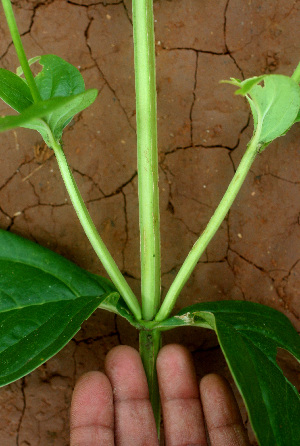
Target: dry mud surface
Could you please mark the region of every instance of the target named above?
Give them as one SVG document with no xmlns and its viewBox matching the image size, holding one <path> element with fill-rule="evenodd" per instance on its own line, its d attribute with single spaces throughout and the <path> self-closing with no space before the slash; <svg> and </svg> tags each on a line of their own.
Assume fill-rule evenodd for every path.
<svg viewBox="0 0 300 446">
<path fill-rule="evenodd" d="M 163 291 L 167 289 L 185 257 L 212 214 L 231 178 L 251 136 L 252 126 L 248 107 L 242 98 L 234 97 L 232 86 L 219 84 L 219 80 L 231 77 L 244 78 L 265 73 L 291 74 L 298 63 L 300 2 L 292 0 L 158 0 L 154 2 L 156 35 L 159 146 L 161 206 Z M 22 0 L 13 2 L 28 57 L 54 52 L 79 68 L 88 87 L 97 87 L 100 92 L 95 104 L 75 118 L 64 134 L 64 149 L 92 216 L 103 238 L 133 288 L 139 293 L 139 248 L 135 138 L 135 113 L 131 5 L 130 0 L 101 1 L 89 0 Z M 256 160 L 241 191 L 228 216 L 202 258 L 177 303 L 177 309 L 195 302 L 240 299 L 266 304 L 285 313 L 299 331 L 300 247 L 300 156 L 298 127 L 293 128 L 286 137 L 275 142 Z M 102 368 L 106 353 L 119 343 L 137 346 L 137 334 L 126 323 L 110 314 L 98 310 L 85 325 L 76 337 L 56 356 L 30 375 L 0 390 L 0 446 L 68 446 L 68 422 L 71 393 L 77 378 L 87 371 Z M 67 195 L 54 158 L 37 133 L 21 129 L 0 135 L 0 225 L 52 249 L 94 273 L 105 274 L 80 227 Z M 179 342 L 187 346 L 194 356 L 199 377 L 211 371 L 219 372 L 232 381 L 214 335 L 206 330 L 184 329 L 166 333 L 165 342 Z M 18 64 L 1 10 L 0 41 L 0 66 L 14 70 Z M 288 377 L 300 388 L 300 370 L 290 358 L 282 356 L 281 362 Z M 248 426 L 247 415 L 242 407 L 244 422 Z M 1 104 L 1 115 L 6 108 Z"/>
</svg>

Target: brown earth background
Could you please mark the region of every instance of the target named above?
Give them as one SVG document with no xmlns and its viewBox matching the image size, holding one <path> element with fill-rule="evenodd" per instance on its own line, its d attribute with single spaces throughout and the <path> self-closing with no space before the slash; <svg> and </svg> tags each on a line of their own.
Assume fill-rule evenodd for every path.
<svg viewBox="0 0 300 446">
<path fill-rule="evenodd" d="M 252 132 L 252 123 L 248 106 L 242 98 L 233 96 L 234 88 L 218 82 L 229 77 L 245 78 L 266 73 L 291 75 L 299 60 L 299 34 L 300 2 L 291 0 L 160 0 L 154 2 L 156 36 L 161 225 L 162 231 L 162 282 L 164 294 L 188 252 L 208 221 L 232 177 Z M 73 120 L 64 133 L 64 149 L 97 228 L 129 282 L 138 295 L 140 277 L 135 127 L 135 111 L 131 4 L 130 0 L 110 1 L 21 0 L 13 2 L 28 57 L 45 54 L 57 54 L 80 69 L 88 87 L 97 87 L 100 92 L 97 101 Z M 298 126 L 273 144 L 256 160 L 238 197 L 225 221 L 203 256 L 177 303 L 177 309 L 196 302 L 239 299 L 266 304 L 285 313 L 299 331 L 300 243 L 300 156 Z M 84 325 L 76 337 L 57 355 L 30 375 L 0 390 L 0 446 L 68 446 L 68 424 L 70 400 L 75 381 L 85 372 L 102 368 L 106 352 L 120 343 L 137 347 L 137 333 L 124 321 L 107 312 L 97 311 Z M 105 274 L 86 238 L 73 211 L 52 152 L 45 147 L 38 133 L 22 129 L 1 134 L 0 169 L 0 223 L 1 227 L 40 243 L 94 273 Z M 208 330 L 180 329 L 165 333 L 164 343 L 181 342 L 193 353 L 199 378 L 210 371 L 219 372 L 232 381 L 215 336 Z M 15 71 L 18 63 L 1 10 L 0 31 L 0 66 Z M 286 354 L 280 360 L 289 379 L 300 389 L 300 369 Z M 245 423 L 249 427 L 247 416 L 236 390 Z M 7 108 L 0 104 L 1 115 Z"/>
</svg>

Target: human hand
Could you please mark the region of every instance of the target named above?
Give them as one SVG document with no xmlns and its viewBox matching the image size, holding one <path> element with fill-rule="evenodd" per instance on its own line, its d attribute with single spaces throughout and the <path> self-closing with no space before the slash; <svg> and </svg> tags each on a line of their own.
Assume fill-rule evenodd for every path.
<svg viewBox="0 0 300 446">
<path fill-rule="evenodd" d="M 127 346 L 120 346 L 110 350 L 105 362 L 106 375 L 100 372 L 89 372 L 79 379 L 74 390 L 71 407 L 71 435 L 70 446 L 158 446 L 154 417 L 149 399 L 147 382 L 140 357 L 136 350 Z M 167 345 L 160 350 L 157 360 L 157 368 L 164 424 L 165 444 L 169 446 L 208 446 L 205 429 L 204 418 L 212 446 L 246 446 L 250 444 L 243 425 L 238 407 L 228 383 L 218 375 L 213 374 L 205 376 L 200 382 L 200 393 L 191 356 L 184 347 L 177 345 Z"/>
</svg>

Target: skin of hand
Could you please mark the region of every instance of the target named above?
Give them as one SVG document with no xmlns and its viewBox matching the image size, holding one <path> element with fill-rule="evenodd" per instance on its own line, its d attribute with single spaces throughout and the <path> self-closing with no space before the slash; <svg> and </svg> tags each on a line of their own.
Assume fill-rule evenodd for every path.
<svg viewBox="0 0 300 446">
<path fill-rule="evenodd" d="M 127 346 L 118 346 L 110 351 L 105 360 L 105 374 L 100 372 L 89 372 L 81 377 L 75 387 L 71 404 L 70 437 L 70 446 L 158 446 L 155 423 L 150 402 L 147 382 L 140 357 L 136 350 Z M 206 375 L 198 385 L 191 354 L 181 345 L 167 345 L 160 350 L 157 360 L 157 369 L 164 424 L 165 446 L 209 446 L 206 435 L 207 428 L 211 446 L 246 446 L 250 445 L 235 398 L 229 385 L 224 378 L 214 374 Z"/>
</svg>

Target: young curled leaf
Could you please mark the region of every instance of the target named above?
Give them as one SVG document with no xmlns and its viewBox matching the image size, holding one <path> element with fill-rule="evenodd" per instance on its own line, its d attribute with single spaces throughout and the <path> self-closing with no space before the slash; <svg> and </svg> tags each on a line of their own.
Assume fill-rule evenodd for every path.
<svg viewBox="0 0 300 446">
<path fill-rule="evenodd" d="M 229 81 L 223 81 L 239 87 L 236 93 L 246 97 L 250 105 L 253 117 L 254 125 L 254 133 L 258 139 L 258 145 L 262 150 L 275 139 L 285 134 L 296 121 L 297 123 L 300 104 L 300 88 L 296 81 L 290 77 L 282 75 L 272 74 L 250 78 L 242 81 L 233 78 Z"/>
</svg>

